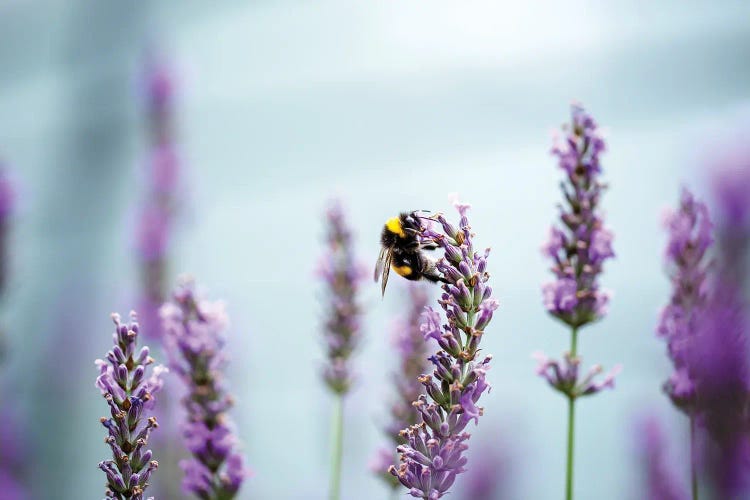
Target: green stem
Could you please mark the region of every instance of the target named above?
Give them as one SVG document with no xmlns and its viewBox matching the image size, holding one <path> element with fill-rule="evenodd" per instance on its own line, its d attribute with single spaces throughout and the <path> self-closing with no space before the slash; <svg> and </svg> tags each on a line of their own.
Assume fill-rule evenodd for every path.
<svg viewBox="0 0 750 500">
<path fill-rule="evenodd" d="M 568 422 L 567 445 L 566 481 L 566 500 L 573 500 L 573 495 L 574 447 L 575 402 L 575 397 L 569 394 L 568 399 Z M 570 356 L 575 359 L 577 353 L 577 345 L 578 327 L 572 327 Z"/>
<path fill-rule="evenodd" d="M 698 500 L 699 497 L 698 492 L 698 485 L 696 461 L 695 438 L 695 420 L 692 415 L 690 418 L 690 451 L 691 473 L 691 484 L 692 500 Z"/>
<path fill-rule="evenodd" d="M 343 449 L 343 427 L 344 423 L 343 412 L 343 395 L 340 394 L 336 396 L 332 422 L 332 442 L 333 446 L 331 460 L 330 492 L 329 496 L 330 500 L 340 500 L 340 494 L 341 472 Z"/>
</svg>

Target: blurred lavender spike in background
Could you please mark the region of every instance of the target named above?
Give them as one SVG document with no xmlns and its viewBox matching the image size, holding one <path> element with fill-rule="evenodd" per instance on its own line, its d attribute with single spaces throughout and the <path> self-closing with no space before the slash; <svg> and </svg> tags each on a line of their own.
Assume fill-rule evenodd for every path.
<svg viewBox="0 0 750 500">
<path fill-rule="evenodd" d="M 669 447 L 662 427 L 658 419 L 653 414 L 639 419 L 635 426 L 637 453 L 638 461 L 641 466 L 643 481 L 639 497 L 645 500 L 685 500 L 689 498 L 686 488 L 679 486 L 687 482 L 678 480 L 678 475 L 675 469 L 675 464 L 671 462 L 668 451 Z"/>
<path fill-rule="evenodd" d="M 337 394 L 346 394 L 351 388 L 354 376 L 350 364 L 350 358 L 360 343 L 362 311 L 358 302 L 358 294 L 360 285 L 365 273 L 363 267 L 355 260 L 352 234 L 347 226 L 341 204 L 337 201 L 332 201 L 326 213 L 327 230 L 326 239 L 326 251 L 321 260 L 318 270 L 318 275 L 324 282 L 327 289 L 327 310 L 323 333 L 326 349 L 327 363 L 323 371 L 323 378 L 330 389 Z"/>
<path fill-rule="evenodd" d="M 146 416 L 152 412 L 155 400 L 154 396 L 163 386 L 162 375 L 167 370 L 160 365 L 153 368 L 149 376 L 148 367 L 155 361 L 149 355 L 148 346 L 137 350 L 139 328 L 134 311 L 129 324 L 121 324 L 119 315 L 113 313 L 112 318 L 115 324 L 115 331 L 113 335 L 114 346 L 103 359 L 97 359 L 96 364 L 99 369 L 96 385 L 109 405 L 111 418 L 101 417 L 101 423 L 109 431 L 105 441 L 112 448 L 113 459 L 100 462 L 98 467 L 107 475 L 106 497 L 110 498 L 142 500 L 151 475 L 158 466 L 158 462 L 152 459 L 152 452 L 147 448 L 150 432 L 158 426 L 155 416 Z"/>
<path fill-rule="evenodd" d="M 23 499 L 28 497 L 21 480 L 24 470 L 28 466 L 29 450 L 25 443 L 26 427 L 19 418 L 15 407 L 4 405 L 0 412 L 0 499 Z"/>
<path fill-rule="evenodd" d="M 448 492 L 458 475 L 466 470 L 467 459 L 464 455 L 470 435 L 464 430 L 470 421 L 477 423 L 484 410 L 477 405 L 481 395 L 490 388 L 485 378 L 492 356 L 477 360 L 480 341 L 499 303 L 492 297 L 492 290 L 487 284 L 490 276 L 486 269 L 489 248 L 482 253 L 474 251 L 474 238 L 467 214 L 470 207 L 457 201 L 454 204 L 461 218 L 457 229 L 440 214 L 437 218 L 444 232 L 437 232 L 430 227 L 424 228 L 422 236 L 423 242 L 436 245 L 444 250 L 444 257 L 437 262 L 437 268 L 447 280 L 439 303 L 448 322 L 441 325 L 441 315 L 429 307 L 424 314 L 421 327 L 425 340 L 434 338 L 441 348 L 430 360 L 434 367 L 433 374 L 418 377 L 425 391 L 414 403 L 422 421 L 400 431 L 406 443 L 397 447 L 401 463 L 388 469 L 409 491 L 413 497 L 428 499 L 440 498 Z"/>
<path fill-rule="evenodd" d="M 668 347 L 668 354 L 673 364 L 675 371 L 664 384 L 664 390 L 675 405 L 692 418 L 695 408 L 695 389 L 687 362 L 686 353 L 696 329 L 696 322 L 705 309 L 708 296 L 708 271 L 710 263 L 707 253 L 713 243 L 713 227 L 706 205 L 696 199 L 690 191 L 683 188 L 678 209 L 665 213 L 664 224 L 669 236 L 665 253 L 665 263 L 672 287 L 672 294 L 669 304 L 662 309 L 657 329 L 657 335 L 665 339 Z"/>
<path fill-rule="evenodd" d="M 748 409 L 750 405 L 750 382 L 748 378 L 748 347 L 747 308 L 736 287 L 718 282 L 711 298 L 695 325 L 695 334 L 687 354 L 689 371 L 694 383 L 696 398 L 696 411 L 700 426 L 708 432 L 711 442 L 706 448 L 706 462 L 711 480 L 721 497 L 730 499 L 745 498 L 750 492 L 750 443 L 748 439 Z"/>
<path fill-rule="evenodd" d="M 420 327 L 421 316 L 427 304 L 428 294 L 423 286 L 411 283 L 408 287 L 408 312 L 395 323 L 392 336 L 393 346 L 398 354 L 399 364 L 391 379 L 396 389 L 396 395 L 390 408 L 390 420 L 384 431 L 391 442 L 379 450 L 371 462 L 372 471 L 393 487 L 398 486 L 398 480 L 387 471 L 397 457 L 393 445 L 405 444 L 405 440 L 400 434 L 401 430 L 417 423 L 420 418 L 412 403 L 421 395 L 422 385 L 417 378 L 428 370 L 428 344 L 423 337 Z"/>
<path fill-rule="evenodd" d="M 9 176 L 5 165 L 0 160 L 0 295 L 1 297 L 7 285 L 8 265 L 8 242 L 9 220 L 15 209 L 16 195 L 15 189 Z"/>
<path fill-rule="evenodd" d="M 716 257 L 705 307 L 695 321 L 693 338 L 687 350 L 688 371 L 694 386 L 699 426 L 710 436 L 703 457 L 710 483 L 721 498 L 746 498 L 750 493 L 750 419 L 747 412 L 750 407 L 750 368 L 748 364 L 748 346 L 750 334 L 750 305 L 748 301 L 748 259 L 750 252 L 750 148 L 746 140 L 715 148 L 709 164 L 716 209 Z"/>
<path fill-rule="evenodd" d="M 730 144 L 720 151 L 716 151 L 711 163 L 709 173 L 715 202 L 718 226 L 717 233 L 722 263 L 720 270 L 726 271 L 723 279 L 737 281 L 737 285 L 747 293 L 749 277 L 748 258 L 750 254 L 750 141 L 750 123 L 739 132 L 745 141 Z"/>
<path fill-rule="evenodd" d="M 462 493 L 460 497 L 464 500 L 508 500 L 512 498 L 509 485 L 511 478 L 511 458 L 503 440 L 497 438 L 491 443 L 484 443 L 471 451 L 470 457 L 472 465 L 461 479 Z"/>
<path fill-rule="evenodd" d="M 148 335 L 160 335 L 160 323 L 158 319 L 158 309 L 166 299 L 167 294 L 169 250 L 177 208 L 180 174 L 180 164 L 175 144 L 173 118 L 175 83 L 171 68 L 154 54 L 147 59 L 144 80 L 144 87 L 150 147 L 146 168 L 145 198 L 139 208 L 139 219 L 137 228 L 136 241 L 141 268 L 142 291 L 141 320 Z"/>
<path fill-rule="evenodd" d="M 187 414 L 187 419 L 183 428 L 184 444 L 193 456 L 180 464 L 184 471 L 183 490 L 202 499 L 230 499 L 235 497 L 248 473 L 243 463 L 244 459 L 237 451 L 238 442 L 226 412 L 233 406 L 233 399 L 225 387 L 223 371 L 228 361 L 224 349 L 226 341 L 225 332 L 228 322 L 223 303 L 204 301 L 195 296 L 193 281 L 184 280 L 175 291 L 171 301 L 166 303 L 161 310 L 165 340 L 171 368 L 185 384 L 188 392 L 183 401 Z"/>
<path fill-rule="evenodd" d="M 329 205 L 326 215 L 326 250 L 318 266 L 318 275 L 324 282 L 326 289 L 326 317 L 323 329 L 327 361 L 322 372 L 323 379 L 328 387 L 335 395 L 335 405 L 332 416 L 333 420 L 331 437 L 332 451 L 330 474 L 329 496 L 331 500 L 338 500 L 340 493 L 341 472 L 343 452 L 344 417 L 343 406 L 344 398 L 352 388 L 354 377 L 350 359 L 360 343 L 362 310 L 358 302 L 358 295 L 360 284 L 365 275 L 364 268 L 354 259 L 353 238 L 344 218 L 344 213 L 340 201 L 334 200 Z"/>
</svg>

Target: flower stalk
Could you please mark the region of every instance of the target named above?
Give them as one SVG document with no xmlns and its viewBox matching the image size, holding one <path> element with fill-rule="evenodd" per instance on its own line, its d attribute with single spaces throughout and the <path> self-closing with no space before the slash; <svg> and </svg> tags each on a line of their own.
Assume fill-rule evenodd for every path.
<svg viewBox="0 0 750 500">
<path fill-rule="evenodd" d="M 327 212 L 327 233 L 326 238 L 327 250 L 320 263 L 318 273 L 327 287 L 327 316 L 323 330 L 326 349 L 327 363 L 323 368 L 322 377 L 335 399 L 331 440 L 331 469 L 329 491 L 329 499 L 336 500 L 340 499 L 342 458 L 343 456 L 344 402 L 353 385 L 354 377 L 350 363 L 351 357 L 358 347 L 361 335 L 360 328 L 361 309 L 357 301 L 359 287 L 364 275 L 362 267 L 355 261 L 352 235 L 346 223 L 341 205 L 333 201 Z"/>
<path fill-rule="evenodd" d="M 551 360 L 539 352 L 534 355 L 539 361 L 537 372 L 568 400 L 565 499 L 572 500 L 574 492 L 575 404 L 579 397 L 595 394 L 614 385 L 615 376 L 620 368 L 616 366 L 602 381 L 596 381 L 603 368 L 597 364 L 584 376 L 579 378 L 578 336 L 581 328 L 606 316 L 610 293 L 599 288 L 598 278 L 602 271 L 604 262 L 615 256 L 612 247 L 613 233 L 605 228 L 598 206 L 606 186 L 598 179 L 601 173 L 600 155 L 605 151 L 606 146 L 595 121 L 581 106 L 573 104 L 571 124 L 563 129 L 565 136 L 557 139 L 551 153 L 557 157 L 559 167 L 567 174 L 561 186 L 565 203 L 560 208 L 560 223 L 550 229 L 549 240 L 543 247 L 543 253 L 554 262 L 551 269 L 556 281 L 545 284 L 542 289 L 545 307 L 550 315 L 568 326 L 571 332 L 571 349 L 563 354 L 563 361 Z"/>
<path fill-rule="evenodd" d="M 119 315 L 113 313 L 112 318 L 115 324 L 114 347 L 107 354 L 105 360 L 96 359 L 99 374 L 96 384 L 110 408 L 111 418 L 101 417 L 101 423 L 109 431 L 105 441 L 111 447 L 113 459 L 100 462 L 99 467 L 107 476 L 106 498 L 142 500 L 152 474 L 158 466 L 158 462 L 152 459 L 152 451 L 146 448 L 151 431 L 158 426 L 155 416 L 145 416 L 154 409 L 154 396 L 163 386 L 161 375 L 168 370 L 160 365 L 151 370 L 151 375 L 147 376 L 148 367 L 155 362 L 149 355 L 148 346 L 136 351 L 139 329 L 135 314 L 131 312 L 131 323 L 122 325 Z"/>
</svg>

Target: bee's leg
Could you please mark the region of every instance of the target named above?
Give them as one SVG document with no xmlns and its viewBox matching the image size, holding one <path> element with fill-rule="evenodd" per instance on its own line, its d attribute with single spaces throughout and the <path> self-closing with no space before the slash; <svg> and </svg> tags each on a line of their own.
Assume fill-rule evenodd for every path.
<svg viewBox="0 0 750 500">
<path fill-rule="evenodd" d="M 438 247 L 438 245 L 434 243 L 430 243 L 428 244 L 423 244 L 421 245 L 421 249 L 428 250 L 433 251 L 431 250 L 436 250 Z"/>
<path fill-rule="evenodd" d="M 422 277 L 427 280 L 434 283 L 442 282 L 443 283 L 449 283 L 437 270 L 433 269 L 432 270 L 426 271 L 422 273 Z"/>
<path fill-rule="evenodd" d="M 448 282 L 443 276 L 436 268 L 435 261 L 428 257 L 424 256 L 420 254 L 419 256 L 422 273 L 421 274 L 423 278 L 431 282 L 435 283 L 439 282 L 448 283 Z"/>
</svg>

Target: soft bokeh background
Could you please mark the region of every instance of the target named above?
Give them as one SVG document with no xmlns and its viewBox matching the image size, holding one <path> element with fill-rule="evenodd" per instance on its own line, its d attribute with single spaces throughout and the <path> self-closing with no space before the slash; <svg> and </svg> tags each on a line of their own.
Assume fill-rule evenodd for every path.
<svg viewBox="0 0 750 500">
<path fill-rule="evenodd" d="M 652 335 L 657 309 L 667 300 L 667 282 L 661 269 L 660 209 L 675 201 L 681 181 L 701 189 L 704 177 L 698 166 L 702 146 L 739 114 L 750 94 L 750 3 L 744 1 L 590 2 L 293 2 L 106 2 L 9 0 L 0 5 L 0 153 L 20 183 L 20 209 L 13 226 L 11 283 L 2 316 L 10 341 L 0 405 L 13 405 L 27 418 L 34 498 L 99 498 L 105 479 L 95 464 L 108 455 L 98 418 L 106 409 L 94 385 L 93 359 L 103 355 L 111 343 L 110 311 L 127 312 L 137 301 L 138 281 L 133 240 L 135 206 L 141 196 L 147 142 L 138 79 L 149 46 L 169 55 L 179 73 L 178 143 L 187 170 L 188 202 L 173 248 L 172 274 L 190 271 L 212 296 L 225 299 L 232 322 L 230 383 L 238 401 L 234 414 L 254 477 L 245 484 L 242 499 L 326 498 L 330 398 L 318 380 L 320 296 L 313 274 L 322 235 L 322 214 L 327 198 L 338 193 L 347 204 L 363 261 L 369 264 L 377 257 L 379 227 L 388 216 L 406 209 L 449 210 L 446 193 L 457 192 L 474 206 L 472 221 L 480 243 L 492 246 L 491 272 L 501 306 L 483 345 L 494 355 L 493 391 L 482 400 L 487 412 L 471 441 L 478 450 L 499 445 L 514 464 L 505 498 L 554 499 L 563 493 L 565 402 L 536 377 L 530 353 L 539 348 L 556 355 L 566 348 L 569 334 L 542 312 L 539 285 L 548 275 L 538 249 L 556 212 L 558 173 L 549 154 L 550 131 L 568 118 L 568 102 L 580 99 L 608 130 L 610 150 L 603 159 L 611 189 L 603 202 L 616 235 L 617 259 L 609 264 L 602 282 L 615 293 L 609 318 L 583 332 L 580 347 L 585 363 L 625 364 L 616 390 L 582 402 L 579 407 L 576 486 L 579 499 L 638 498 L 639 470 L 634 455 L 633 418 L 645 409 L 665 416 L 676 443 L 686 437 L 687 427 L 660 393 L 659 386 L 669 371 L 662 344 Z M 386 413 L 387 371 L 393 364 L 386 327 L 402 301 L 395 278 L 391 292 L 381 302 L 376 285 L 366 286 L 366 342 L 358 357 L 360 384 L 348 402 L 343 497 L 354 499 L 384 499 L 388 491 L 367 470 L 367 461 L 382 440 L 378 428 Z"/>
</svg>

